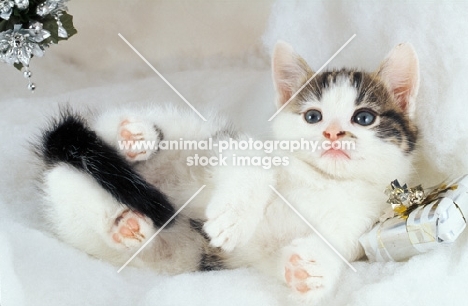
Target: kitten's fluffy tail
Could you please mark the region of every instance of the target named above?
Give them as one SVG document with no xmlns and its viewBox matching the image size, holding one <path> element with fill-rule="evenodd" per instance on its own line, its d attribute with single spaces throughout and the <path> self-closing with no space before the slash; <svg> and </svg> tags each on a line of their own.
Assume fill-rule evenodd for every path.
<svg viewBox="0 0 468 306">
<path fill-rule="evenodd" d="M 116 150 L 107 144 L 93 131 L 88 127 L 85 119 L 66 110 L 47 130 L 43 131 L 41 142 L 38 152 L 41 157 L 48 166 L 53 166 L 59 163 L 65 163 L 92 176 L 100 185 L 104 189 L 120 202 L 148 216 L 153 222 L 155 226 L 160 227 L 168 221 L 174 214 L 175 210 L 164 194 L 145 181 Z"/>
</svg>

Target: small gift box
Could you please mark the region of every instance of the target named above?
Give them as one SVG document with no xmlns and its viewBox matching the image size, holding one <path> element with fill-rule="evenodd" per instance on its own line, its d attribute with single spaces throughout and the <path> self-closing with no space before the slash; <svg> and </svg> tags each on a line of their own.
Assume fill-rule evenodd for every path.
<svg viewBox="0 0 468 306">
<path fill-rule="evenodd" d="M 387 190 L 389 197 L 388 203 L 392 205 L 377 224 L 368 232 L 361 236 L 359 240 L 369 260 L 374 261 L 405 261 L 414 255 L 424 253 L 441 245 L 451 244 L 456 240 L 466 227 L 466 220 L 464 216 L 468 216 L 468 174 L 447 185 L 443 184 L 434 189 L 426 196 L 421 186 L 409 188 L 405 185 L 402 186 L 395 180 Z"/>
</svg>

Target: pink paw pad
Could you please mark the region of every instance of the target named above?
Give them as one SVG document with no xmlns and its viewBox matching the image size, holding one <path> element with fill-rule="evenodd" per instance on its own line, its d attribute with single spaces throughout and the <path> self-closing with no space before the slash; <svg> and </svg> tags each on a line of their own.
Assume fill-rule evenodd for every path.
<svg viewBox="0 0 468 306">
<path fill-rule="evenodd" d="M 140 225 L 141 215 L 136 213 L 131 212 L 128 210 L 122 213 L 115 221 L 115 226 L 114 224 L 112 238 L 116 243 L 122 243 L 123 240 L 128 239 L 133 239 L 141 242 L 145 237 L 140 231 Z"/>
<path fill-rule="evenodd" d="M 285 269 L 285 274 L 284 276 L 287 284 L 294 290 L 302 294 L 309 292 L 310 290 L 318 288 L 322 286 L 318 284 L 313 284 L 316 282 L 309 282 L 314 278 L 322 278 L 322 276 L 314 275 L 309 274 L 308 270 L 310 267 L 306 268 L 306 265 L 311 266 L 315 265 L 315 261 L 306 261 L 302 259 L 298 254 L 292 254 L 286 264 Z"/>
<path fill-rule="evenodd" d="M 126 158 L 131 161 L 136 161 L 147 160 L 151 154 L 151 150 L 147 150 L 147 144 L 143 143 L 145 141 L 151 141 L 155 133 L 152 129 L 152 127 L 149 127 L 142 123 L 136 122 L 132 122 L 129 120 L 125 120 L 120 123 L 119 132 L 119 137 L 121 141 L 124 141 L 125 148 L 124 149 Z"/>
</svg>

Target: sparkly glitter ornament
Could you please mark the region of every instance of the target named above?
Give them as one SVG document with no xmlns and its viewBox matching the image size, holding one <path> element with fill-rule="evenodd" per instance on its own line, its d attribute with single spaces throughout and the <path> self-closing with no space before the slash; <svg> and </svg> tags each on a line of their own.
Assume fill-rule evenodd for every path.
<svg viewBox="0 0 468 306">
<path fill-rule="evenodd" d="M 20 10 L 24 10 L 28 8 L 29 6 L 29 0 L 0 0 L 0 18 L 5 20 L 9 20 L 15 6 Z"/>
<path fill-rule="evenodd" d="M 29 6 L 29 0 L 16 0 L 14 1 L 16 6 L 17 7 L 21 10 L 24 10 L 28 8 Z"/>
<path fill-rule="evenodd" d="M 33 92 L 36 88 L 35 84 L 33 82 L 32 84 L 31 78 L 32 74 L 28 67 L 25 67 L 23 73 L 24 78 L 27 78 L 29 83 L 28 84 L 28 89 Z"/>
<path fill-rule="evenodd" d="M 38 5 L 36 11 L 39 16 L 51 15 L 55 15 L 63 11 L 67 11 L 68 10 L 64 3 L 69 0 L 46 0 L 46 1 Z"/>
<path fill-rule="evenodd" d="M 36 88 L 35 84 L 31 82 L 31 73 L 29 69 L 30 59 L 35 56 L 38 57 L 44 56 L 45 48 L 60 41 L 67 39 L 76 33 L 76 29 L 74 29 L 71 15 L 67 14 L 67 8 L 65 4 L 68 0 L 0 0 L 0 28 L 5 29 L 0 35 L 0 61 L 14 66 L 18 69 L 23 71 L 23 76 L 29 80 L 28 88 L 33 92 Z"/>
<path fill-rule="evenodd" d="M 43 41 L 50 37 L 51 33 L 48 31 L 43 29 L 43 24 L 39 22 L 35 21 L 31 21 L 29 25 L 29 31 L 32 35 L 33 39 L 38 43 Z"/>
<path fill-rule="evenodd" d="M 20 63 L 25 66 L 29 66 L 29 61 L 33 55 L 40 57 L 44 54 L 44 50 L 39 43 L 50 36 L 49 32 L 45 30 L 42 30 L 37 33 L 33 30 L 29 29 L 22 29 L 21 25 L 15 25 L 15 29 L 5 31 L 0 34 L 0 61 L 10 64 Z"/>
<path fill-rule="evenodd" d="M 58 36 L 63 38 L 67 38 L 68 36 L 68 34 L 66 30 L 63 26 L 60 20 L 60 16 L 58 14 L 55 18 L 57 22 L 58 28 Z"/>
<path fill-rule="evenodd" d="M 35 88 L 34 84 L 30 81 L 31 73 L 29 67 L 30 60 L 34 55 L 40 57 L 44 55 L 44 49 L 39 43 L 50 36 L 49 32 L 43 29 L 22 29 L 20 25 L 16 25 L 14 29 L 0 33 L 0 60 L 9 64 L 17 64 L 21 63 L 26 69 L 23 74 L 24 76 L 28 78 L 29 83 L 28 88 L 33 91 Z"/>
<path fill-rule="evenodd" d="M 7 20 L 9 20 L 10 17 L 13 11 L 13 9 L 15 2 L 11 0 L 0 0 L 0 18 Z"/>
<path fill-rule="evenodd" d="M 63 26 L 61 21 L 60 20 L 61 15 L 62 17 L 62 12 L 67 11 L 67 8 L 64 3 L 69 0 L 46 0 L 44 3 L 40 4 L 37 8 L 37 13 L 39 16 L 50 15 L 54 16 L 55 19 L 57 23 L 58 29 L 58 36 L 62 38 L 67 38 L 68 34 L 66 30 Z"/>
</svg>

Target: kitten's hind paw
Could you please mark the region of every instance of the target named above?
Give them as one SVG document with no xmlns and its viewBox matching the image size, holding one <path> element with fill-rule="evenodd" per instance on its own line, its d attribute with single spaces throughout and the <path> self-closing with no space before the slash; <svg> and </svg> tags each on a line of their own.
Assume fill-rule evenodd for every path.
<svg viewBox="0 0 468 306">
<path fill-rule="evenodd" d="M 125 119 L 120 123 L 118 135 L 120 144 L 120 148 L 124 153 L 125 158 L 129 161 L 139 161 L 148 160 L 153 152 L 157 151 L 159 143 L 162 137 L 161 132 L 157 130 L 154 126 L 146 122 L 138 121 L 130 119 Z"/>
<path fill-rule="evenodd" d="M 324 274 L 322 270 L 322 267 L 313 260 L 307 261 L 303 260 L 298 254 L 293 254 L 289 259 L 286 264 L 285 269 L 285 279 L 288 286 L 298 293 L 305 294 L 310 291 L 321 288 L 323 285 L 323 278 Z"/>
<path fill-rule="evenodd" d="M 299 247 L 289 247 L 285 253 L 284 272 L 283 276 L 286 283 L 292 290 L 291 297 L 296 300 L 309 303 L 316 303 L 327 297 L 335 288 L 342 263 L 339 258 L 337 259 L 332 252 L 328 250 L 324 251 L 318 248 L 314 250 L 304 245 Z"/>
<path fill-rule="evenodd" d="M 129 249 L 140 247 L 143 243 L 149 239 L 154 232 L 154 229 L 150 220 L 138 212 L 134 212 L 129 210 L 124 210 L 121 215 L 116 218 L 114 224 L 111 229 L 110 235 L 115 246 L 119 248 L 123 247 Z"/>
</svg>

